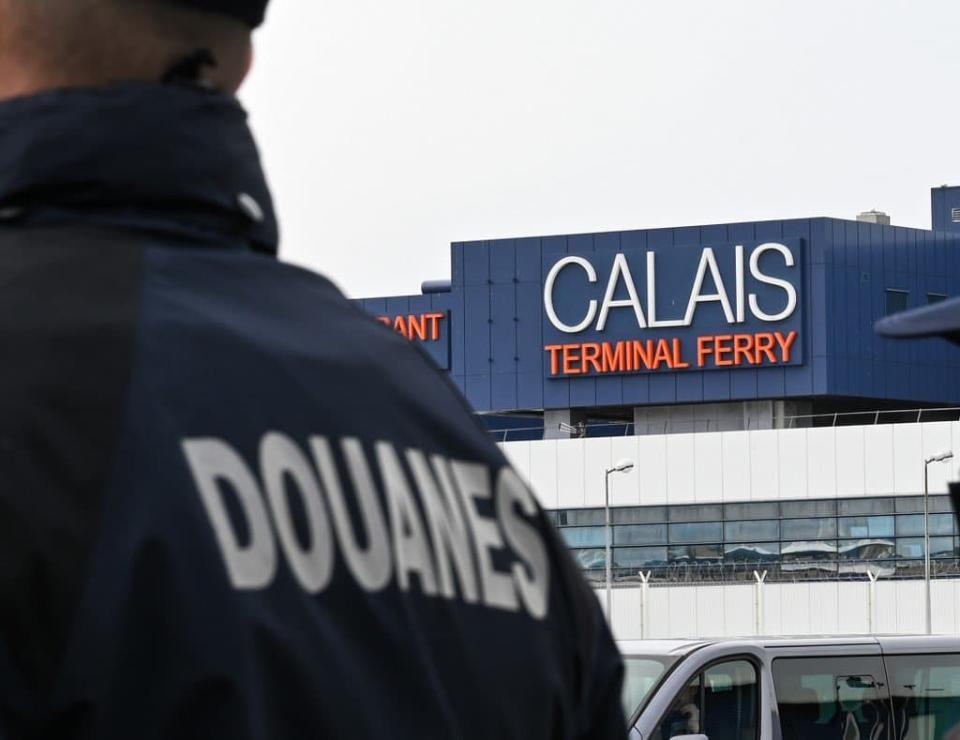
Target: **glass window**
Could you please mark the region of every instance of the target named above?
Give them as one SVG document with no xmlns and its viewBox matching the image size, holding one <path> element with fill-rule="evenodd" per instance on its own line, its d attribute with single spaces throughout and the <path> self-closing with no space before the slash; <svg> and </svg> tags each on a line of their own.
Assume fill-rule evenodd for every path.
<svg viewBox="0 0 960 740">
<path fill-rule="evenodd" d="M 833 518 L 819 518 L 817 519 L 805 519 L 785 520 L 781 522 L 782 539 L 787 540 L 809 540 L 833 538 L 837 536 L 837 520 Z"/>
<path fill-rule="evenodd" d="M 955 537 L 930 537 L 931 558 L 946 558 L 957 557 L 957 549 Z"/>
<path fill-rule="evenodd" d="M 901 289 L 892 289 L 888 288 L 885 292 L 886 301 L 885 312 L 888 315 L 901 312 L 906 310 L 908 306 L 909 292 Z"/>
<path fill-rule="evenodd" d="M 667 524 L 649 524 L 647 525 L 634 525 L 618 526 L 613 528 L 613 541 L 615 545 L 665 544 L 667 540 Z"/>
<path fill-rule="evenodd" d="M 836 541 L 827 541 L 805 541 L 783 542 L 781 546 L 781 557 L 784 562 L 799 561 L 836 560 L 837 548 Z"/>
<path fill-rule="evenodd" d="M 838 536 L 843 537 L 894 537 L 894 516 L 875 516 L 873 517 L 843 517 L 838 520 L 839 524 Z"/>
<path fill-rule="evenodd" d="M 676 663 L 676 658 L 654 657 L 624 656 L 625 673 L 621 697 L 623 709 L 628 722 L 642 710 L 653 689 L 657 686 L 665 672 Z"/>
<path fill-rule="evenodd" d="M 708 523 L 695 523 L 673 524 L 669 525 L 669 542 L 682 543 L 721 542 L 723 538 L 722 525 L 719 521 Z"/>
<path fill-rule="evenodd" d="M 929 535 L 951 535 L 955 533 L 955 518 L 953 514 L 930 514 L 929 531 Z"/>
<path fill-rule="evenodd" d="M 724 517 L 728 520 L 742 520 L 775 519 L 779 518 L 779 505 L 775 502 L 753 502 L 749 503 L 733 503 L 724 505 Z"/>
<path fill-rule="evenodd" d="M 953 508 L 949 496 L 943 495 L 933 495 L 929 497 L 929 512 L 936 512 L 953 513 Z"/>
<path fill-rule="evenodd" d="M 647 507 L 615 507 L 611 509 L 611 519 L 614 524 L 627 524 L 657 522 L 666 522 L 666 507 L 660 506 L 651 506 Z"/>
<path fill-rule="evenodd" d="M 822 658 L 784 658 L 773 660 L 774 680 L 783 740 L 809 740 L 813 738 L 873 738 L 884 736 L 890 724 L 883 685 L 884 669 L 880 657 L 854 656 Z"/>
<path fill-rule="evenodd" d="M 728 662 L 712 666 L 689 682 L 674 699 L 652 736 L 653 740 L 668 740 L 679 735 L 694 734 L 703 734 L 715 740 L 755 740 L 758 736 L 758 708 L 759 702 L 756 670 L 750 662 L 741 660 Z"/>
<path fill-rule="evenodd" d="M 565 527 L 559 529 L 559 533 L 568 546 L 572 548 L 595 547 L 604 547 L 606 543 L 604 527 Z"/>
<path fill-rule="evenodd" d="M 753 541 L 778 540 L 780 535 L 779 520 L 756 520 L 754 521 L 726 522 L 724 526 L 724 536 L 726 541 L 731 542 Z"/>
<path fill-rule="evenodd" d="M 960 654 L 947 655 L 889 656 L 885 658 L 894 708 L 894 713 L 901 725 L 895 733 L 895 737 L 922 740 L 952 740 L 960 735 Z"/>
<path fill-rule="evenodd" d="M 910 513 L 923 512 L 923 497 L 917 496 L 908 496 L 904 497 L 895 497 L 895 509 L 897 513 Z"/>
<path fill-rule="evenodd" d="M 923 524 L 924 518 L 922 514 L 912 514 L 908 515 L 900 515 L 896 517 L 896 536 L 901 536 L 914 537 L 923 535 Z"/>
<path fill-rule="evenodd" d="M 923 514 L 903 515 L 897 517 L 896 530 L 898 536 L 923 536 Z M 955 518 L 953 514 L 931 514 L 929 520 L 929 532 L 930 536 L 939 535 L 951 535 L 955 533 Z"/>
<path fill-rule="evenodd" d="M 838 501 L 838 513 L 841 515 L 860 515 L 883 514 L 893 513 L 894 509 L 893 498 L 860 498 L 858 499 L 843 499 Z"/>
<path fill-rule="evenodd" d="M 945 294 L 929 292 L 926 295 L 928 305 L 933 305 L 941 302 L 946 300 L 947 296 Z"/>
<path fill-rule="evenodd" d="M 836 500 L 810 500 L 806 501 L 796 501 L 780 502 L 781 516 L 784 518 L 796 518 L 820 516 L 834 516 L 836 513 Z"/>
<path fill-rule="evenodd" d="M 566 526 L 578 526 L 603 525 L 605 521 L 604 509 L 568 509 L 558 511 L 559 519 L 559 524 Z"/>
<path fill-rule="evenodd" d="M 775 542 L 769 543 L 747 543 L 727 544 L 724 548 L 724 559 L 728 561 L 743 562 L 765 562 L 779 559 L 780 543 Z"/>
<path fill-rule="evenodd" d="M 898 538 L 896 541 L 896 553 L 898 558 L 905 559 L 922 559 L 924 556 L 923 537 L 915 538 Z"/>
<path fill-rule="evenodd" d="M 913 538 L 898 538 L 896 542 L 897 557 L 907 559 L 920 559 L 924 558 L 923 538 L 918 536 Z M 953 537 L 930 537 L 931 558 L 947 558 L 955 556 L 955 542 Z"/>
<path fill-rule="evenodd" d="M 720 503 L 711 505 L 681 506 L 673 506 L 668 508 L 669 521 L 674 522 L 695 522 L 718 521 L 723 519 L 723 507 Z"/>
<path fill-rule="evenodd" d="M 721 561 L 723 556 L 723 546 L 719 544 L 704 544 L 700 545 L 676 545 L 668 547 L 668 554 L 670 562 L 708 562 Z"/>
<path fill-rule="evenodd" d="M 634 547 L 632 548 L 615 548 L 613 556 L 614 563 L 617 567 L 628 568 L 640 568 L 660 566 L 667 564 L 667 547 Z"/>
<path fill-rule="evenodd" d="M 558 524 L 558 512 L 554 510 L 545 510 L 545 514 L 548 520 L 555 526 Z"/>
<path fill-rule="evenodd" d="M 895 555 L 894 540 L 872 539 L 861 539 L 857 540 L 843 540 L 838 543 L 839 558 L 846 560 L 881 560 L 892 559 Z"/>
</svg>

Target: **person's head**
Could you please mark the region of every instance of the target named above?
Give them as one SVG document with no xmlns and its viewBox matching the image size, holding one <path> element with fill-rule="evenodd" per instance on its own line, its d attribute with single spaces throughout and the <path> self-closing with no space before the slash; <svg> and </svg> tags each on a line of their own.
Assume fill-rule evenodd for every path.
<svg viewBox="0 0 960 740">
<path fill-rule="evenodd" d="M 218 89 L 233 93 L 240 87 L 249 69 L 252 56 L 252 27 L 241 20 L 222 13 L 199 10 L 167 0 L 0 0 L 0 100 L 52 89 L 101 85 L 119 81 L 159 81 L 177 63 L 200 49 L 210 50 L 217 64 L 204 70 L 204 80 Z"/>
</svg>

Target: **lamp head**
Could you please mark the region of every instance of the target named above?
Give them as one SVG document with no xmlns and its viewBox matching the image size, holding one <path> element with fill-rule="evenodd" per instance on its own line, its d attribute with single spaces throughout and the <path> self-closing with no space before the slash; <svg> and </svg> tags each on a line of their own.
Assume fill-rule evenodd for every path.
<svg viewBox="0 0 960 740">
<path fill-rule="evenodd" d="M 623 459 L 619 461 L 611 468 L 609 472 L 617 472 L 624 473 L 628 472 L 634 468 L 634 461 L 627 459 Z"/>
<path fill-rule="evenodd" d="M 932 456 L 926 459 L 927 464 L 934 462 L 944 462 L 950 460 L 954 457 L 952 451 L 945 451 Z"/>
</svg>

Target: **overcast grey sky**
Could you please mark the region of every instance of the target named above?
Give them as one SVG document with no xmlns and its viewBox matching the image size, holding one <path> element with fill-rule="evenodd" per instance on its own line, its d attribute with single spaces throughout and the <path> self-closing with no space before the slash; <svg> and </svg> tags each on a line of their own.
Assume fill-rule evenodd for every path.
<svg viewBox="0 0 960 740">
<path fill-rule="evenodd" d="M 274 0 L 268 26 L 258 35 L 257 66 L 245 92 L 283 221 L 283 258 L 326 273 L 354 297 L 418 292 L 422 279 L 448 277 L 450 241 L 820 215 L 847 217 L 874 207 L 888 211 L 897 225 L 929 227 L 929 187 L 944 183 L 959 184 L 960 1 L 954 0 L 405 0 Z"/>
</svg>

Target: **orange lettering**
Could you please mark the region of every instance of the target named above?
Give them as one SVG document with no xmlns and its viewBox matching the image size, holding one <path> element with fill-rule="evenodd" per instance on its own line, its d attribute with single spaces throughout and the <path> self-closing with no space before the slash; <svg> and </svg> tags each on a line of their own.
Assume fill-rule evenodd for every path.
<svg viewBox="0 0 960 740">
<path fill-rule="evenodd" d="M 393 327 L 395 331 L 396 331 L 405 337 L 409 339 L 409 335 L 405 318 L 402 316 L 397 316 L 394 321 Z"/>
<path fill-rule="evenodd" d="M 600 363 L 600 359 L 601 349 L 599 344 L 595 343 L 586 343 L 581 345 L 582 353 L 581 371 L 585 374 L 589 373 L 588 365 L 591 365 L 596 373 L 603 373 Z"/>
<path fill-rule="evenodd" d="M 576 344 L 570 344 L 562 346 L 563 364 L 563 374 L 568 375 L 574 375 L 581 374 L 581 371 L 577 364 L 580 358 L 577 351 L 581 346 Z"/>
<path fill-rule="evenodd" d="M 755 364 L 751 350 L 752 350 L 754 338 L 752 335 L 734 335 L 734 364 L 740 366 L 743 360 L 748 364 Z"/>
<path fill-rule="evenodd" d="M 781 349 L 781 358 L 783 363 L 790 363 L 792 347 L 797 338 L 797 331 L 792 331 L 785 337 L 779 332 L 775 332 L 774 336 Z"/>
<path fill-rule="evenodd" d="M 379 316 L 376 320 L 380 323 L 384 325 L 389 327 L 392 325 L 392 321 L 389 317 L 383 316 Z"/>
<path fill-rule="evenodd" d="M 755 348 L 756 364 L 762 364 L 761 354 L 765 355 L 771 363 L 776 363 L 777 359 L 772 350 L 774 346 L 775 342 L 773 335 L 769 333 L 760 333 L 755 335 Z"/>
<path fill-rule="evenodd" d="M 425 314 L 418 317 L 414 315 L 410 315 L 408 318 L 408 325 L 409 339 L 412 340 L 415 338 L 421 341 L 425 341 L 427 337 L 427 323 Z"/>
<path fill-rule="evenodd" d="M 682 360 L 682 348 L 680 339 L 675 338 L 672 340 L 673 360 L 673 368 L 680 369 L 689 368 L 690 364 Z"/>
<path fill-rule="evenodd" d="M 544 347 L 545 351 L 549 352 L 551 359 L 550 358 L 551 375 L 556 376 L 559 372 L 559 356 L 562 350 L 562 345 L 550 345 Z"/>
<path fill-rule="evenodd" d="M 617 342 L 614 349 L 610 343 L 604 343 L 602 346 L 602 372 L 607 373 L 622 372 L 629 369 L 627 362 L 630 356 L 625 350 L 625 343 L 621 342 Z"/>
<path fill-rule="evenodd" d="M 633 365 L 635 370 L 639 370 L 642 368 L 651 369 L 651 360 L 653 353 L 653 344 L 652 340 L 646 340 L 645 342 L 634 340 L 632 346 L 634 361 Z"/>
<path fill-rule="evenodd" d="M 698 367 L 704 367 L 706 363 L 706 356 L 714 352 L 713 348 L 706 346 L 714 341 L 714 337 L 706 336 L 700 336 L 697 341 L 697 363 Z"/>
<path fill-rule="evenodd" d="M 659 369 L 660 364 L 666 364 L 667 368 L 673 369 L 672 358 L 670 352 L 670 347 L 665 339 L 658 340 L 656 352 L 654 359 L 653 369 Z"/>
<path fill-rule="evenodd" d="M 724 355 L 733 354 L 733 349 L 730 345 L 733 338 L 731 335 L 719 335 L 714 338 L 716 356 L 715 363 L 718 367 L 730 366 L 734 364 L 733 360 L 724 358 Z"/>
</svg>

